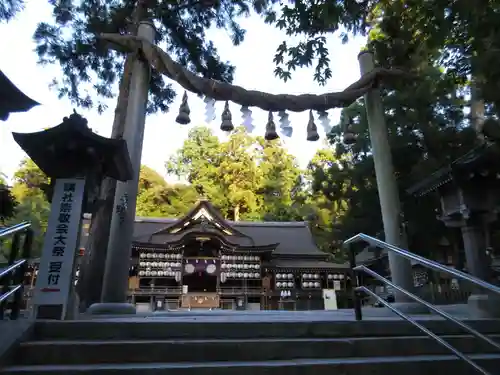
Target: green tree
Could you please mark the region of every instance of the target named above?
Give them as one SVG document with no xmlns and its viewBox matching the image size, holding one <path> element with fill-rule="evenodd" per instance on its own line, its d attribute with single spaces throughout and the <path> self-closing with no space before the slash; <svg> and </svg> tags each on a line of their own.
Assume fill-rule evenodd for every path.
<svg viewBox="0 0 500 375">
<path fill-rule="evenodd" d="M 142 166 L 139 183 L 139 192 L 137 198 L 137 216 L 152 217 L 180 217 L 188 213 L 199 197 L 195 188 L 190 185 L 181 184 L 169 185 L 157 172 L 146 166 Z"/>
<path fill-rule="evenodd" d="M 220 162 L 217 173 L 217 180 L 225 200 L 224 206 L 227 216 L 237 221 L 243 218 L 251 219 L 257 211 L 259 206 L 259 198 L 257 190 L 261 183 L 262 175 L 255 161 L 258 155 L 258 150 L 255 144 L 255 138 L 248 134 L 243 127 L 239 127 L 232 133 L 227 141 L 221 144 L 220 150 L 221 154 Z"/>
<path fill-rule="evenodd" d="M 304 202 L 303 171 L 300 170 L 296 158 L 288 153 L 280 140 L 267 141 L 262 137 L 257 137 L 256 141 L 259 147 L 257 163 L 262 176 L 260 185 L 258 191 L 261 198 L 261 209 L 260 217 L 267 221 L 295 221 L 300 214 L 300 207 Z"/>
<path fill-rule="evenodd" d="M 46 189 L 49 185 L 49 179 L 36 165 L 31 159 L 24 159 L 20 164 L 19 169 L 15 172 L 13 180 L 12 192 L 14 196 L 19 203 L 15 208 L 13 217 L 6 221 L 6 224 L 15 224 L 24 221 L 30 221 L 35 234 L 32 251 L 32 257 L 40 257 L 43 246 L 44 235 L 47 227 L 50 210 L 50 205 L 46 197 Z"/>
<path fill-rule="evenodd" d="M 294 157 L 287 153 L 280 141 L 266 141 L 261 137 L 254 137 L 246 133 L 243 128 L 238 128 L 222 143 L 206 126 L 193 129 L 181 148 L 166 164 L 168 173 L 174 174 L 186 180 L 215 205 L 219 208 L 226 218 L 238 220 L 289 220 L 302 219 L 302 207 L 305 201 L 303 177 Z"/>
<path fill-rule="evenodd" d="M 170 2 L 151 0 L 114 0 L 73 2 L 69 0 L 53 2 L 53 20 L 49 22 L 40 22 L 34 34 L 34 39 L 37 45 L 36 50 L 41 64 L 55 64 L 60 67 L 61 77 L 53 82 L 61 97 L 66 97 L 78 106 L 89 108 L 96 106 L 98 110 L 104 110 L 104 105 L 100 98 L 113 98 L 115 85 L 126 69 L 123 57 L 111 51 L 95 37 L 102 33 L 135 33 L 138 21 L 154 19 L 157 32 L 156 42 L 161 45 L 167 45 L 166 49 L 174 55 L 178 62 L 205 77 L 228 82 L 232 81 L 234 70 L 233 66 L 221 60 L 213 43 L 207 40 L 206 30 L 212 26 L 227 30 L 234 45 L 240 44 L 244 38 L 245 32 L 235 20 L 236 16 L 248 15 L 252 8 L 259 13 L 265 9 L 268 1 L 232 0 L 187 0 L 179 2 Z M 167 111 L 175 95 L 171 86 L 157 73 L 153 70 L 148 107 L 148 112 Z M 94 88 L 98 98 L 86 89 Z"/>
<path fill-rule="evenodd" d="M 397 66 L 417 73 L 421 77 L 412 84 L 397 82 L 392 90 L 381 90 L 392 155 L 410 241 L 410 248 L 417 251 L 435 248 L 444 233 L 444 227 L 435 219 L 435 211 L 439 206 L 435 198 L 430 196 L 417 202 L 405 193 L 406 189 L 469 150 L 476 140 L 476 132 L 470 128 L 463 109 L 468 103 L 459 95 L 467 86 L 453 75 L 440 64 L 441 48 L 430 43 L 418 49 L 401 48 L 396 32 L 389 28 L 392 34 L 385 33 L 388 11 L 384 11 L 377 19 L 377 24 L 373 25 L 368 44 L 378 58 L 390 66 Z M 364 102 L 360 100 L 343 111 L 342 124 L 349 123 L 357 138 L 354 144 L 348 145 L 342 144 L 342 132 L 345 126 L 337 125 L 331 133 L 332 148 L 339 163 L 317 170 L 313 177 L 314 190 L 320 192 L 331 201 L 345 202 L 347 208 L 332 233 L 338 242 L 360 232 L 375 235 L 383 234 L 373 161 Z M 404 21 L 399 36 L 407 39 L 404 48 L 410 44 L 419 45 L 419 34 Z M 436 224 L 429 227 L 428 223 L 432 221 Z M 396 22 L 397 16 L 390 20 Z"/>
<path fill-rule="evenodd" d="M 3 225 L 6 219 L 13 217 L 15 213 L 15 209 L 18 203 L 11 191 L 11 188 L 7 184 L 6 180 L 5 175 L 0 173 L 0 224 Z"/>
</svg>

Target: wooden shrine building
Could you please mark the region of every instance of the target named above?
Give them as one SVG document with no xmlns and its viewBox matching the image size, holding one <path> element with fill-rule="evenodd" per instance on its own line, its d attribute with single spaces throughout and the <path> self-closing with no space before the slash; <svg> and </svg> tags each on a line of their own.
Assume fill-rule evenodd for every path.
<svg viewBox="0 0 500 375">
<path fill-rule="evenodd" d="M 301 310 L 322 309 L 328 306 L 334 292 L 339 307 L 346 303 L 346 286 L 349 269 L 347 264 L 336 264 L 328 261 L 329 255 L 319 250 L 314 241 L 307 222 L 233 222 L 224 219 L 214 206 L 207 201 L 201 201 L 182 219 L 148 218 L 136 218 L 129 282 L 129 300 L 141 309 L 156 310 L 186 308 L 263 309 L 282 309 Z"/>
</svg>

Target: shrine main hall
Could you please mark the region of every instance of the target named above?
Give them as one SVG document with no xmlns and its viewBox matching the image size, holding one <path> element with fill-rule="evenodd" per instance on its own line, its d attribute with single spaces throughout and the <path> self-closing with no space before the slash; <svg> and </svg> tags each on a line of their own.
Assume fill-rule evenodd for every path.
<svg viewBox="0 0 500 375">
<path fill-rule="evenodd" d="M 182 219 L 154 218 L 136 218 L 130 265 L 128 302 L 134 303 L 139 311 L 205 308 L 203 309 L 302 310 L 333 309 L 347 306 L 349 277 L 349 268 L 347 264 L 338 264 L 328 261 L 330 255 L 321 251 L 315 244 L 308 222 L 236 222 L 225 220 L 215 207 L 206 200 L 202 200 Z M 89 224 L 86 219 L 82 241 L 84 249 Z"/>
</svg>

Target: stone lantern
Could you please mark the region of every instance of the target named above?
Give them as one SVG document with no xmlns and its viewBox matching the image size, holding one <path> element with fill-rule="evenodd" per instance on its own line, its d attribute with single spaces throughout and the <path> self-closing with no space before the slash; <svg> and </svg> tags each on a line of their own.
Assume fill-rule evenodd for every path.
<svg viewBox="0 0 500 375">
<path fill-rule="evenodd" d="M 96 200 L 98 188 L 102 178 L 107 177 L 122 181 L 129 181 L 132 176 L 132 168 L 125 140 L 105 138 L 92 132 L 84 118 L 76 113 L 64 118 L 62 123 L 55 127 L 33 133 L 13 133 L 14 139 L 42 171 L 51 178 L 51 211 L 47 228 L 34 295 L 34 314 L 39 319 L 65 319 L 72 316 L 78 303 L 72 282 L 74 277 L 75 265 L 82 215 L 85 210 L 92 211 L 92 207 Z"/>
<path fill-rule="evenodd" d="M 407 192 L 417 198 L 435 192 L 439 194 L 441 205 L 439 219 L 449 228 L 460 228 L 462 234 L 468 272 L 472 275 L 483 280 L 490 282 L 492 274 L 487 252 L 489 233 L 488 225 L 497 219 L 497 203 L 499 199 L 500 177 L 500 147 L 494 143 L 485 143 L 452 162 L 449 166 L 438 170 L 426 179 L 410 188 Z M 486 313 L 491 312 L 491 296 L 485 295 L 485 290 L 477 290 L 469 299 L 469 304 L 474 306 L 476 311 Z"/>
<path fill-rule="evenodd" d="M 12 83 L 4 73 L 0 70 L 0 120 L 6 121 L 10 114 L 16 112 L 24 112 L 29 110 L 35 106 L 40 104 L 27 96 Z"/>
</svg>

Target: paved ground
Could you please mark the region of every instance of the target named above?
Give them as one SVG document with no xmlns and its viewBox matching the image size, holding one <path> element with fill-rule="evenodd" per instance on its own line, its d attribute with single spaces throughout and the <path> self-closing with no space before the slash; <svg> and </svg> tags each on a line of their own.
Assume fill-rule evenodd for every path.
<svg viewBox="0 0 500 375">
<path fill-rule="evenodd" d="M 80 319 L 132 321 L 155 320 L 163 320 L 183 322 L 253 322 L 281 322 L 285 321 L 289 322 L 354 321 L 355 319 L 353 310 L 349 309 L 341 309 L 343 310 L 327 311 L 322 310 L 316 311 L 240 311 L 218 310 L 209 311 L 205 310 L 179 311 L 175 311 L 148 313 L 142 313 L 132 316 L 106 316 L 98 315 L 90 316 L 83 314 Z M 400 320 L 402 319 L 386 308 L 363 308 L 363 320 Z M 461 320 L 470 318 L 464 305 L 439 306 L 448 313 Z M 432 314 L 411 314 L 412 317 L 418 320 L 429 320 L 444 319 L 439 316 Z"/>
</svg>

